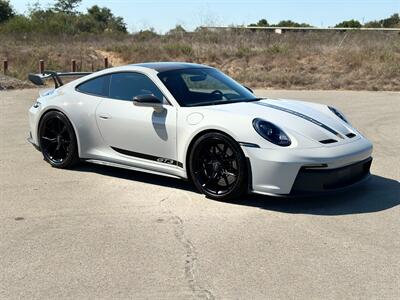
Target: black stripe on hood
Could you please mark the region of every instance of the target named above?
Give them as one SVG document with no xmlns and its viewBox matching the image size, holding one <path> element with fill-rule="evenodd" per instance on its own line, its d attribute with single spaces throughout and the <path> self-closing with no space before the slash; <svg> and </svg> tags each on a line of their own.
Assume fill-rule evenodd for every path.
<svg viewBox="0 0 400 300">
<path fill-rule="evenodd" d="M 332 133 L 338 137 L 344 139 L 344 137 L 339 133 L 333 129 L 315 119 L 303 114 L 290 109 L 266 103 L 260 102 L 255 102 L 254 104 L 262 105 L 271 108 L 286 112 L 304 119 Z"/>
</svg>

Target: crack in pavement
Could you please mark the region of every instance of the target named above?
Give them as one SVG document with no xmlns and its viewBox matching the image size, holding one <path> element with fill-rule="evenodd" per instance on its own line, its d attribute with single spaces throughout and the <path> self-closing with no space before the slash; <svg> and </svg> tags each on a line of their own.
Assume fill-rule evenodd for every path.
<svg viewBox="0 0 400 300">
<path fill-rule="evenodd" d="M 197 298 L 204 299 L 208 299 L 213 300 L 215 298 L 211 291 L 207 289 L 200 285 L 197 281 L 196 274 L 196 270 L 197 252 L 195 247 L 185 233 L 183 220 L 177 215 L 167 208 L 164 212 L 169 215 L 169 219 L 175 226 L 174 230 L 175 232 L 175 237 L 184 248 L 185 252 L 185 277 L 188 282 L 189 287 L 193 293 Z M 164 202 L 169 199 L 170 195 L 169 197 L 164 198 L 159 202 L 160 206 Z"/>
</svg>

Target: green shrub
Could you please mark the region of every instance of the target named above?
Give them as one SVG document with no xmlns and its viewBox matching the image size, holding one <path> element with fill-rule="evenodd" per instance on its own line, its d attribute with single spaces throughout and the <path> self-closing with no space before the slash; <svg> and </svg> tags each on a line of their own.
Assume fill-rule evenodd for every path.
<svg viewBox="0 0 400 300">
<path fill-rule="evenodd" d="M 10 5 L 9 1 L 1 0 L 0 1 L 0 23 L 4 22 L 15 16 L 15 12 L 11 5 Z"/>
<path fill-rule="evenodd" d="M 170 55 L 174 57 L 180 56 L 181 55 L 188 56 L 192 55 L 193 51 L 192 47 L 191 46 L 187 44 L 176 43 L 174 44 L 167 44 L 164 46 L 164 50 Z"/>
<path fill-rule="evenodd" d="M 33 32 L 37 33 L 57 35 L 62 34 L 67 34 L 74 35 L 84 33 L 101 33 L 106 32 L 127 33 L 126 26 L 122 18 L 114 16 L 109 8 L 102 8 L 95 5 L 88 9 L 87 13 L 76 13 L 72 11 L 64 11 L 58 8 L 53 8 L 43 9 L 37 5 L 32 8 L 27 16 L 21 15 L 15 16 L 0 24 L 0 32 L 6 33 L 23 34 Z"/>
</svg>

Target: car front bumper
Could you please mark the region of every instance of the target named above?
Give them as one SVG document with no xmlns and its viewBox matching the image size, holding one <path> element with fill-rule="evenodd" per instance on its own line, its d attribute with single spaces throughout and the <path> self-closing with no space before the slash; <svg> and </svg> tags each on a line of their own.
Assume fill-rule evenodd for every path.
<svg viewBox="0 0 400 300">
<path fill-rule="evenodd" d="M 300 195 L 332 191 L 350 186 L 359 182 L 368 177 L 371 163 L 372 145 L 366 138 L 359 138 L 353 142 L 333 147 L 325 147 L 302 149 L 291 148 L 269 149 L 247 147 L 243 146 L 242 148 L 249 161 L 249 180 L 251 183 L 249 187 L 250 192 L 267 195 L 283 196 Z"/>
</svg>

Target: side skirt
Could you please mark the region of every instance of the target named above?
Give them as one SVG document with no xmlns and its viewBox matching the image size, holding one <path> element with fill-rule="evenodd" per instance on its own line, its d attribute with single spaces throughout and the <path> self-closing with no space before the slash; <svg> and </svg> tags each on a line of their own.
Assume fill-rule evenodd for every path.
<svg viewBox="0 0 400 300">
<path fill-rule="evenodd" d="M 155 161 L 166 164 L 178 166 L 178 167 L 183 168 L 183 164 L 180 162 L 171 159 L 160 157 L 155 156 L 142 153 L 134 152 L 127 150 L 114 147 L 111 147 L 113 150 L 121 154 L 138 158 L 140 158 L 148 160 Z"/>
<path fill-rule="evenodd" d="M 180 179 L 184 179 L 184 178 L 166 173 L 160 172 L 155 171 L 137 167 L 111 162 L 93 159 L 85 159 L 84 161 L 95 164 L 108 166 L 126 169 L 136 171 L 144 172 L 152 174 L 164 176 L 174 178 Z"/>
</svg>

